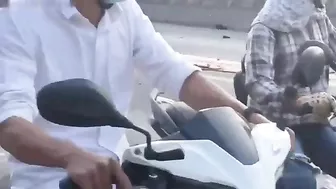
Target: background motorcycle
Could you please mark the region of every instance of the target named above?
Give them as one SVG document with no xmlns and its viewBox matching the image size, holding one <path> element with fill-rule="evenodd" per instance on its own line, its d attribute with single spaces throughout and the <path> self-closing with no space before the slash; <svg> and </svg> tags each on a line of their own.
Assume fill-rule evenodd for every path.
<svg viewBox="0 0 336 189">
<path fill-rule="evenodd" d="M 113 105 L 99 90 L 96 85 L 86 79 L 72 79 L 47 85 L 37 94 L 37 103 L 41 116 L 50 121 L 57 124 L 78 127 L 98 127 L 104 125 L 133 129 L 146 135 L 146 144 L 132 146 L 123 153 L 122 166 L 125 172 L 129 177 L 133 185 L 140 186 L 151 189 L 171 189 L 194 188 L 210 189 L 214 188 L 227 189 L 274 189 L 279 170 L 288 154 L 291 147 L 289 134 L 277 128 L 275 124 L 259 124 L 250 132 L 245 131 L 246 123 L 237 115 L 233 109 L 227 107 L 207 109 L 199 112 L 175 134 L 159 141 L 151 142 L 151 137 L 148 132 L 136 126 L 118 112 Z M 60 189 L 73 189 L 77 186 L 68 178 L 60 182 Z"/>
</svg>

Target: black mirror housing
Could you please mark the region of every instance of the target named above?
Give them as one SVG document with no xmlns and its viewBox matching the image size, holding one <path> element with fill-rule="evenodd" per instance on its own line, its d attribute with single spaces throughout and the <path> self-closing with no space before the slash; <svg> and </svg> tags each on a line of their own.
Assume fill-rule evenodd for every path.
<svg viewBox="0 0 336 189">
<path fill-rule="evenodd" d="M 61 125 L 76 127 L 90 127 L 112 125 L 115 127 L 121 127 L 130 128 L 130 122 L 122 115 L 117 111 L 114 105 L 94 83 L 85 79 L 71 79 L 52 83 L 42 88 L 37 95 L 37 106 L 42 117 L 51 122 Z"/>
</svg>

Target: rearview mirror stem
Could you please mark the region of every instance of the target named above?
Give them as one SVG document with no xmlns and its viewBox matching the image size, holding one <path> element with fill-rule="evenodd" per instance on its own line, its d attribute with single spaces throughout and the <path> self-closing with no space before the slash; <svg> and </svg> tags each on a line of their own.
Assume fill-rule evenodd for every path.
<svg viewBox="0 0 336 189">
<path fill-rule="evenodd" d="M 134 125 L 133 124 L 133 128 L 132 129 L 145 135 L 146 136 L 146 140 L 147 148 L 148 148 L 154 151 L 152 148 L 151 143 L 151 136 L 149 132 L 145 130 Z"/>
</svg>

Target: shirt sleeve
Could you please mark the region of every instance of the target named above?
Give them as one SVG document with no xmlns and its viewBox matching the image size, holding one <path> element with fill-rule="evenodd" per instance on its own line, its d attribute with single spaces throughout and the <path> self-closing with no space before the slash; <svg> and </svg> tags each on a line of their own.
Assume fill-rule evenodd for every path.
<svg viewBox="0 0 336 189">
<path fill-rule="evenodd" d="M 276 40 L 273 31 L 265 26 L 261 24 L 255 24 L 251 29 L 248 35 L 247 44 L 247 49 L 245 58 L 246 74 L 246 86 L 249 94 L 252 100 L 267 108 L 262 111 L 268 115 L 264 115 L 273 121 L 278 122 L 280 118 L 286 119 L 287 123 L 296 124 L 300 124 L 302 118 L 293 114 L 281 112 L 282 106 L 284 99 L 285 88 L 277 85 L 274 81 L 274 74 L 275 72 L 273 63 L 274 55 L 274 51 Z M 305 91 L 307 89 L 298 89 L 300 94 L 301 90 Z"/>
<path fill-rule="evenodd" d="M 327 18 L 327 25 L 329 36 L 329 46 L 336 56 L 336 29 L 332 23 L 331 22 L 329 18 Z"/>
<path fill-rule="evenodd" d="M 132 8 L 135 28 L 134 49 L 133 54 L 136 64 L 137 69 L 156 87 L 172 96 L 174 98 L 178 99 L 181 88 L 186 78 L 194 72 L 200 69 L 183 59 L 181 55 L 173 50 L 167 43 L 160 34 L 156 32 L 150 20 L 142 11 L 136 0 L 130 0 L 132 3 Z"/>
<path fill-rule="evenodd" d="M 246 84 L 250 97 L 254 100 L 259 104 L 264 105 L 268 104 L 271 106 L 276 104 L 281 101 L 284 92 L 284 88 L 280 88 L 274 81 L 274 70 L 273 63 L 275 42 L 275 38 L 273 33 L 268 27 L 258 24 L 252 27 L 248 35 L 247 44 L 247 49 L 245 58 L 246 74 Z"/>
<path fill-rule="evenodd" d="M 21 35 L 12 18 L 9 11 L 6 9 L 0 10 L 0 85 L 0 122 L 2 122 L 8 118 L 15 116 L 20 117 L 32 122 L 38 111 L 37 112 L 34 84 L 34 80 L 36 72 L 36 66 L 31 50 L 32 49 L 24 40 L 25 36 Z"/>
</svg>

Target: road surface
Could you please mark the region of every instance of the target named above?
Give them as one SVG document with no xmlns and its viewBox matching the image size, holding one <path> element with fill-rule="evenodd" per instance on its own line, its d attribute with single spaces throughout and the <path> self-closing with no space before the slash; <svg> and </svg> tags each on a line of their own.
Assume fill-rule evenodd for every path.
<svg viewBox="0 0 336 189">
<path fill-rule="evenodd" d="M 245 47 L 245 41 L 247 34 L 242 32 L 234 32 L 226 30 L 220 30 L 205 28 L 199 28 L 183 26 L 168 24 L 155 23 L 154 26 L 157 31 L 163 35 L 166 40 L 173 48 L 175 50 L 184 54 L 189 54 L 199 56 L 217 58 L 233 61 L 240 61 L 244 53 Z M 225 36 L 231 38 L 222 38 Z"/>
</svg>

